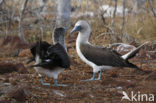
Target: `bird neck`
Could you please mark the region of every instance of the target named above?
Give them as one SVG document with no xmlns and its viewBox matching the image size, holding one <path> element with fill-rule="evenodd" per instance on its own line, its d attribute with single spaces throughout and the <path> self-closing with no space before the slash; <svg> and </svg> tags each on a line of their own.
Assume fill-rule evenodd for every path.
<svg viewBox="0 0 156 103">
<path fill-rule="evenodd" d="M 66 48 L 64 35 L 59 35 L 59 38 L 58 36 L 54 36 L 53 34 L 53 44 L 56 45 L 54 44 L 60 43 L 65 49 L 67 52 L 67 48 Z"/>
<path fill-rule="evenodd" d="M 85 32 L 83 33 L 79 32 L 76 42 L 76 43 L 80 44 L 81 43 L 88 43 L 90 35 L 90 32 Z"/>
</svg>

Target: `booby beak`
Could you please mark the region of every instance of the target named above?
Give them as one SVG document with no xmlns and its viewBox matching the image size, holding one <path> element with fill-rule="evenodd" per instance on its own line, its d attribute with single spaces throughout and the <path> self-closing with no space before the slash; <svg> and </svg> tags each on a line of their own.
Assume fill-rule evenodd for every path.
<svg viewBox="0 0 156 103">
<path fill-rule="evenodd" d="M 34 59 L 36 58 L 31 57 L 33 58 L 29 58 L 31 59 L 27 61 L 26 64 L 28 64 L 36 60 Z"/>
<path fill-rule="evenodd" d="M 70 35 L 75 32 L 77 32 L 81 30 L 83 28 L 80 26 L 75 26 L 71 32 L 70 31 Z"/>
</svg>

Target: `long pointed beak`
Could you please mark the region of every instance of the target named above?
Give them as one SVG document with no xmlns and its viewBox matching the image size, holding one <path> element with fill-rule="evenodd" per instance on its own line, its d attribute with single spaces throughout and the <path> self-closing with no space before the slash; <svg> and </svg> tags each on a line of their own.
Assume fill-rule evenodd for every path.
<svg viewBox="0 0 156 103">
<path fill-rule="evenodd" d="M 70 33 L 70 35 L 75 32 L 80 31 L 82 29 L 81 26 L 75 26 Z"/>
<path fill-rule="evenodd" d="M 74 29 L 70 32 L 70 35 L 74 33 L 75 32 L 77 31 Z"/>
</svg>

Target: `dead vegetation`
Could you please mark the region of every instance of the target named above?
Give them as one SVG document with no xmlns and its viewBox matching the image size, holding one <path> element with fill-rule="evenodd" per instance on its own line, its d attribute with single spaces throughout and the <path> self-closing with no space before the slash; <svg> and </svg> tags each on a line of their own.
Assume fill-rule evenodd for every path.
<svg viewBox="0 0 156 103">
<path fill-rule="evenodd" d="M 18 56 L 14 57 L 7 56 L 7 52 L 3 51 L 3 54 L 1 54 L 1 61 L 0 59 L 1 64 L 0 71 L 3 71 L 3 67 L 10 69 L 4 74 L 0 74 L 0 102 L 13 102 L 26 103 L 24 102 L 33 103 L 45 103 L 62 102 L 62 103 L 66 102 L 70 103 L 77 102 L 91 102 L 93 103 L 98 102 L 102 102 L 107 101 L 108 103 L 115 102 L 120 102 L 121 100 L 123 90 L 129 93 L 133 91 L 137 93 L 139 91 L 142 93 L 149 93 L 156 94 L 156 86 L 155 82 L 156 74 L 155 76 L 156 67 L 155 63 L 156 59 L 155 55 L 149 59 L 145 56 L 146 52 L 141 51 L 147 51 L 145 48 L 139 52 L 138 56 L 130 61 L 140 66 L 142 65 L 142 69 L 147 72 L 142 72 L 129 68 L 117 68 L 113 70 L 109 71 L 104 71 L 102 75 L 102 79 L 98 81 L 84 82 L 80 80 L 89 79 L 92 75 L 92 68 L 91 68 L 80 60 L 76 53 L 75 48 L 75 34 L 66 40 L 68 45 L 68 51 L 71 58 L 72 65 L 70 69 L 62 73 L 59 77 L 59 82 L 70 85 L 67 87 L 62 87 L 46 86 L 42 86 L 40 82 L 40 78 L 31 67 L 30 69 L 26 63 L 30 55 L 29 50 L 25 49 L 21 51 Z M 23 72 L 19 71 L 21 66 L 18 67 L 19 64 L 12 64 L 12 62 L 21 63 L 22 67 Z M 53 78 L 47 78 L 45 80 L 53 84 Z M 128 103 L 125 99 L 122 103 Z M 101 39 L 99 42 L 102 43 L 104 39 Z M 146 48 L 151 47 L 149 43 Z M 11 63 L 2 63 L 5 61 Z M 151 48 L 147 50 L 152 50 Z M 143 60 L 145 62 L 140 62 Z M 13 71 L 8 71 L 11 69 Z"/>
<path fill-rule="evenodd" d="M 18 28 L 19 22 L 18 20 L 19 14 L 18 10 L 14 9 L 16 5 L 19 10 L 22 0 L 19 3 L 15 4 L 10 1 L 5 3 L 8 4 L 0 7 L 3 13 L 0 19 L 0 77 L 0 103 L 58 103 L 104 103 L 102 102 L 111 103 L 117 103 L 121 102 L 122 95 L 122 91 L 126 91 L 129 95 L 131 91 L 137 92 L 154 94 L 156 97 L 156 72 L 155 74 L 156 68 L 156 25 L 155 18 L 150 10 L 148 2 L 144 7 L 148 7 L 147 11 L 140 13 L 126 16 L 125 18 L 124 31 L 121 27 L 122 21 L 122 17 L 115 16 L 113 20 L 113 26 L 111 17 L 101 19 L 101 15 L 98 14 L 99 4 L 103 4 L 106 3 L 110 5 L 114 6 L 114 2 L 111 2 L 103 0 L 98 0 L 102 2 L 97 2 L 97 0 L 87 1 L 83 0 L 82 5 L 80 5 L 76 2 L 72 2 L 72 5 L 76 8 L 73 8 L 77 14 L 82 13 L 82 14 L 86 11 L 94 11 L 94 17 L 88 16 L 83 16 L 83 15 L 78 18 L 71 18 L 71 28 L 77 20 L 82 19 L 87 20 L 91 24 L 92 32 L 90 39 L 90 42 L 97 45 L 102 45 L 109 46 L 109 44 L 118 43 L 127 43 L 133 46 L 138 46 L 144 42 L 149 41 L 149 42 L 138 54 L 131 62 L 142 68 L 146 72 L 142 72 L 129 68 L 117 68 L 113 70 L 108 71 L 104 71 L 102 75 L 102 79 L 98 81 L 84 82 L 80 80 L 89 79 L 92 75 L 92 68 L 87 65 L 80 60 L 76 52 L 75 47 L 75 42 L 77 35 L 66 36 L 66 42 L 72 65 L 71 64 L 70 70 L 68 70 L 59 75 L 59 82 L 65 84 L 70 84 L 66 87 L 42 86 L 40 81 L 40 77 L 35 72 L 33 68 L 29 68 L 26 64 L 27 61 L 30 56 L 29 46 L 36 41 L 36 38 L 40 37 L 40 34 L 43 34 L 43 39 L 52 44 L 51 36 L 55 22 L 56 13 L 51 11 L 55 11 L 55 2 L 51 8 L 52 3 L 49 0 L 47 6 L 47 12 L 41 16 L 42 18 L 37 17 L 35 13 L 38 8 L 36 5 L 33 9 L 30 2 L 29 2 L 24 14 L 23 23 L 23 30 L 27 43 L 23 42 L 18 36 Z M 7 14 L 8 10 L 12 10 L 15 12 L 11 12 L 13 16 L 11 19 Z M 53 84 L 54 80 L 52 78 L 47 78 L 44 80 Z M 123 100 L 122 103 L 128 103 L 128 100 Z M 118 5 L 122 5 L 122 2 L 117 0 L 118 1 Z M 120 53 L 122 54 L 127 53 L 122 51 Z M 131 5 L 126 6 L 130 9 Z M 118 49 L 115 46 L 114 49 Z M 6 0 L 2 0 L 3 2 Z"/>
</svg>

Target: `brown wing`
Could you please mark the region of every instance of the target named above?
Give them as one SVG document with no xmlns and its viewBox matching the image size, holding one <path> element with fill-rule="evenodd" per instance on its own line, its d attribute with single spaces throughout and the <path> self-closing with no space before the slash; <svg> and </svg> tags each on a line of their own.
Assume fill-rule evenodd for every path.
<svg viewBox="0 0 156 103">
<path fill-rule="evenodd" d="M 69 57 L 64 48 L 61 44 L 58 43 L 56 44 L 51 47 L 50 46 L 48 50 L 49 58 L 54 55 L 55 55 L 55 59 L 54 57 L 53 60 L 52 60 L 55 65 L 60 66 L 64 68 L 69 68 L 70 66 L 70 61 Z"/>
<path fill-rule="evenodd" d="M 85 58 L 99 66 L 105 65 L 109 66 L 122 67 L 120 66 L 124 67 L 122 66 L 127 67 L 128 65 L 129 67 L 128 62 L 121 58 L 121 55 L 115 51 L 109 48 L 107 48 L 95 46 L 90 45 L 86 44 L 80 44 L 80 49 Z"/>
</svg>

